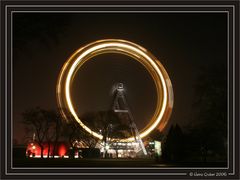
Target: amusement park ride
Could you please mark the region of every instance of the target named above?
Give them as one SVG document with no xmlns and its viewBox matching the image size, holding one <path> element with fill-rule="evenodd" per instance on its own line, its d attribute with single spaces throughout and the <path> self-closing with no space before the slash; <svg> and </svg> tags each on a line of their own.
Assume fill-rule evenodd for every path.
<svg viewBox="0 0 240 180">
<path fill-rule="evenodd" d="M 112 110 L 119 115 L 124 114 L 128 116 L 129 124 L 131 132 L 131 136 L 130 137 L 115 139 L 116 144 L 119 148 L 119 145 L 138 144 L 134 151 L 137 152 L 142 151 L 145 156 L 147 153 L 143 143 L 142 138 L 146 137 L 156 128 L 162 131 L 166 125 L 171 114 L 173 105 L 173 93 L 171 81 L 165 69 L 158 59 L 143 47 L 129 41 L 118 39 L 105 39 L 96 41 L 80 48 L 69 58 L 63 66 L 60 72 L 56 88 L 57 101 L 62 117 L 68 122 L 70 121 L 69 116 L 74 120 L 87 132 L 96 138 L 103 142 L 103 135 L 87 126 L 79 117 L 73 104 L 73 99 L 71 96 L 72 83 L 77 72 L 83 65 L 86 62 L 96 56 L 101 54 L 112 53 L 122 54 L 130 57 L 143 65 L 151 76 L 155 84 L 157 92 L 157 102 L 155 112 L 147 125 L 139 131 L 134 121 L 134 118 L 127 103 L 124 90 L 123 84 L 120 82 L 115 90 L 114 104 L 113 102 Z M 104 147 L 109 149 L 105 142 Z"/>
</svg>

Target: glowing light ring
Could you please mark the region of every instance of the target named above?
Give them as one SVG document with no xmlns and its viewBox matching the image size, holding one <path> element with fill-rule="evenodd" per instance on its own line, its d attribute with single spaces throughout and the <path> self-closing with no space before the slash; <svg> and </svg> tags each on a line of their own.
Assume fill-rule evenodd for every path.
<svg viewBox="0 0 240 180">
<path fill-rule="evenodd" d="M 154 114 L 150 122 L 144 129 L 140 131 L 140 137 L 142 138 L 146 136 L 154 129 L 159 125 L 161 131 L 164 128 L 171 114 L 172 109 L 173 105 L 173 94 L 171 82 L 168 75 L 166 71 L 160 62 L 152 54 L 142 47 L 138 45 L 128 41 L 116 39 L 105 39 L 107 40 L 102 40 L 91 43 L 81 48 L 74 53 L 67 61 L 62 68 L 58 79 L 56 91 L 58 105 L 61 113 L 64 118 L 68 121 L 70 116 L 75 119 L 86 131 L 90 133 L 97 138 L 102 139 L 102 135 L 98 133 L 93 131 L 82 122 L 75 111 L 72 101 L 70 91 L 71 93 L 71 83 L 77 70 L 87 61 L 93 57 L 105 53 L 120 53 L 132 57 L 143 65 L 144 65 L 153 78 L 156 86 L 158 96 L 157 99 L 157 106 Z M 133 141 L 135 137 L 130 137 L 126 139 L 120 139 L 123 141 Z"/>
</svg>

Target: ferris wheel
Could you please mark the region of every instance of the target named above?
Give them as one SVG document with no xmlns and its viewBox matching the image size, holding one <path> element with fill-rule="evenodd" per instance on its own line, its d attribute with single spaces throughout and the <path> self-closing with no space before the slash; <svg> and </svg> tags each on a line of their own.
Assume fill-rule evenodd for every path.
<svg viewBox="0 0 240 180">
<path fill-rule="evenodd" d="M 74 77 L 77 72 L 83 65 L 85 63 L 94 57 L 101 54 L 112 53 L 122 54 L 131 57 L 131 59 L 137 61 L 143 65 L 154 80 L 155 85 L 157 93 L 157 102 L 154 114 L 147 125 L 142 129 L 138 130 L 133 120 L 133 118 L 131 115 L 131 126 L 134 127 L 135 131 L 131 136 L 126 138 L 118 139 L 118 141 L 123 142 L 132 142 L 138 139 L 142 145 L 141 139 L 149 135 L 150 132 L 157 128 L 163 130 L 167 123 L 171 114 L 173 106 L 173 91 L 171 81 L 165 69 L 158 59 L 143 47 L 132 42 L 120 39 L 105 39 L 103 40 L 99 40 L 86 45 L 80 48 L 72 54 L 70 58 L 66 61 L 61 70 L 58 79 L 56 89 L 57 102 L 62 116 L 68 123 L 69 119 L 69 114 L 83 129 L 97 138 L 102 140 L 103 136 L 102 137 L 101 133 L 95 131 L 86 125 L 79 117 L 73 104 L 74 100 L 71 95 L 72 82 L 74 81 Z M 119 83 L 118 93 L 119 97 L 123 95 L 123 84 Z M 117 107 L 113 110 L 116 112 L 120 110 Z M 127 107 L 128 114 L 130 112 Z"/>
</svg>

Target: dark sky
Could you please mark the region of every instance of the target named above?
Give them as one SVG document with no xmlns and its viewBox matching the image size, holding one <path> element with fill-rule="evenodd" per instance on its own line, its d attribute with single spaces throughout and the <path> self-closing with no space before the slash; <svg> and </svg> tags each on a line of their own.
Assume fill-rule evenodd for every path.
<svg viewBox="0 0 240 180">
<path fill-rule="evenodd" d="M 156 100 L 157 94 L 154 82 L 152 78 L 142 64 L 138 62 L 127 56 L 118 54 L 106 54 L 97 56 L 89 61 L 85 64 L 80 69 L 76 75 L 73 84 L 73 91 L 72 95 L 75 102 L 74 107 L 76 107 L 79 115 L 84 115 L 84 112 L 98 111 L 111 109 L 114 99 L 114 87 L 120 82 L 124 84 L 126 99 L 136 122 L 138 128 L 141 129 L 145 127 L 148 123 L 154 113 L 156 105 Z"/>
<path fill-rule="evenodd" d="M 21 122 L 22 120 L 21 113 L 27 109 L 39 106 L 45 109 L 56 109 L 56 100 L 55 89 L 57 78 L 63 64 L 72 53 L 80 47 L 96 40 L 109 38 L 124 39 L 134 42 L 146 48 L 159 59 L 166 69 L 169 75 L 173 85 L 174 97 L 174 103 L 173 112 L 169 124 L 176 123 L 183 127 L 187 125 L 193 121 L 191 117 L 192 105 L 194 101 L 194 85 L 202 67 L 221 62 L 226 62 L 227 22 L 227 18 L 226 14 L 211 13 L 183 13 L 179 14 L 151 13 L 146 14 L 136 13 L 127 14 L 107 13 L 83 14 L 85 13 L 75 14 L 14 13 L 13 18 L 13 99 L 14 138 L 23 143 L 24 135 L 24 127 Z M 109 54 L 96 57 L 91 61 L 87 62 L 82 69 L 78 72 L 73 85 L 73 95 L 77 109 L 80 115 L 86 112 L 106 109 L 110 107 L 111 101 L 111 86 L 120 81 L 124 83 L 127 89 L 127 96 L 129 104 L 133 112 L 137 125 L 141 128 L 146 124 L 154 111 L 155 98 L 156 94 L 152 80 L 142 65 L 123 55 L 117 55 Z"/>
</svg>

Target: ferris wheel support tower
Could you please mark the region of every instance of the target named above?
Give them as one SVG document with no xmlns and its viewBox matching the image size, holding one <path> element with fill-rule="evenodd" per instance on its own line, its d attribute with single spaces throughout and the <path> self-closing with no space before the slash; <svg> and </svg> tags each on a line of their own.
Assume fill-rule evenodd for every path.
<svg viewBox="0 0 240 180">
<path fill-rule="evenodd" d="M 145 154 L 143 155 L 147 155 L 147 152 L 144 145 L 137 127 L 134 121 L 134 118 L 132 112 L 131 112 L 127 102 L 126 100 L 124 87 L 123 84 L 124 83 L 118 83 L 114 93 L 115 95 L 113 104 L 112 108 L 114 112 L 119 113 L 119 114 L 122 113 L 126 114 L 128 116 L 129 124 L 130 129 L 133 136 L 134 136 L 135 142 L 139 144 L 140 150 Z"/>
</svg>

